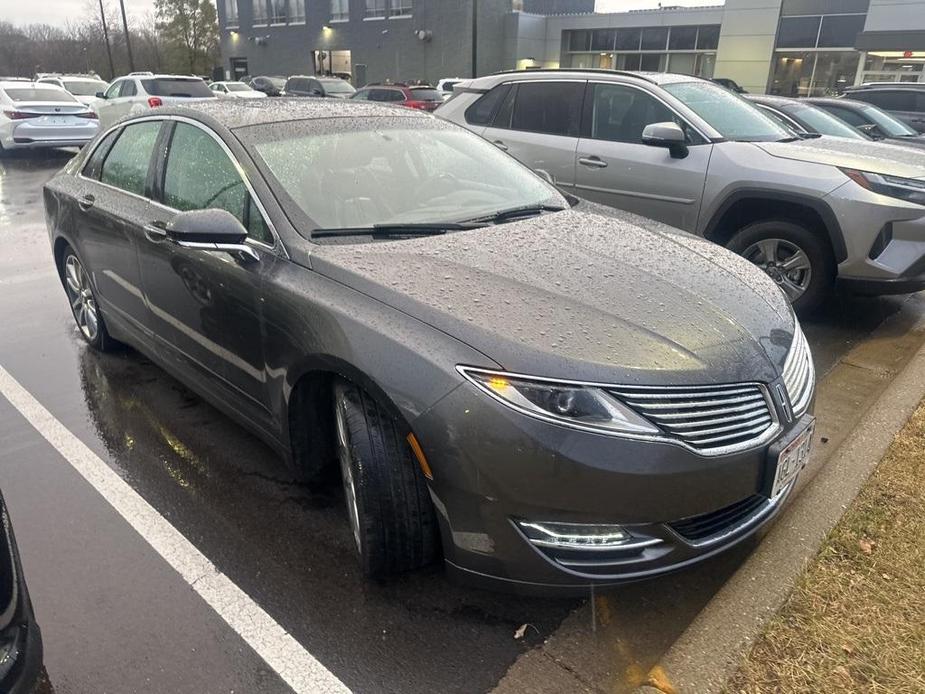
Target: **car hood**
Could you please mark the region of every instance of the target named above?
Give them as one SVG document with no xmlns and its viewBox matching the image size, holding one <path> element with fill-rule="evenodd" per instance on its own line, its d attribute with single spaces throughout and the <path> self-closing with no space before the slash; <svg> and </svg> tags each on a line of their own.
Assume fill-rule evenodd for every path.
<svg viewBox="0 0 925 694">
<path fill-rule="evenodd" d="M 892 144 L 823 136 L 818 138 L 789 142 L 778 142 L 756 143 L 756 145 L 772 156 L 789 159 L 855 169 L 876 173 L 909 178 L 925 178 L 925 162 L 921 154 L 911 149 Z"/>
<path fill-rule="evenodd" d="M 794 323 L 788 301 L 768 277 L 746 261 L 720 247 L 674 229 L 624 213 L 592 213 L 569 210 L 517 222 L 439 236 L 396 241 L 315 246 L 311 256 L 312 269 L 379 300 L 465 342 L 508 371 L 557 378 L 616 383 L 703 383 L 772 380 L 778 376 L 792 338 Z"/>
</svg>

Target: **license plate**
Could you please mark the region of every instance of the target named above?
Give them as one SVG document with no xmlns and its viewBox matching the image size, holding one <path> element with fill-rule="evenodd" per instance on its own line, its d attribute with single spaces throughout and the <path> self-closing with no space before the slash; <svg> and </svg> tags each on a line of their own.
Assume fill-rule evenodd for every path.
<svg viewBox="0 0 925 694">
<path fill-rule="evenodd" d="M 807 463 L 809 458 L 814 430 L 815 423 L 813 422 L 792 441 L 787 446 L 778 456 L 775 475 L 771 493 L 773 499 L 792 482 Z"/>
</svg>

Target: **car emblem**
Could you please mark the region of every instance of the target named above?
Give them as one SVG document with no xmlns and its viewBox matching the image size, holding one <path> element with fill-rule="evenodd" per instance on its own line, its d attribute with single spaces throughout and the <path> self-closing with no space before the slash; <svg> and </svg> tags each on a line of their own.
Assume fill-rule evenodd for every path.
<svg viewBox="0 0 925 694">
<path fill-rule="evenodd" d="M 55 108 L 54 111 L 56 112 L 60 112 L 60 108 Z"/>
<path fill-rule="evenodd" d="M 784 386 L 781 384 L 777 384 L 775 388 L 779 406 L 788 424 L 793 421 L 793 413 Z"/>
</svg>

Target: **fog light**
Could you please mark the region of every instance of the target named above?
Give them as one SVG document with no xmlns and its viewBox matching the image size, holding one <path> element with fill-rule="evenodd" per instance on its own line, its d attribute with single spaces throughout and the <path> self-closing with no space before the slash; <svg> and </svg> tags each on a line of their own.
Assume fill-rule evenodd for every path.
<svg viewBox="0 0 925 694">
<path fill-rule="evenodd" d="M 582 549 L 595 548 L 617 548 L 633 538 L 621 526 L 604 524 L 586 524 L 555 522 L 537 522 L 518 520 L 517 524 L 531 542 L 538 546 Z"/>
</svg>

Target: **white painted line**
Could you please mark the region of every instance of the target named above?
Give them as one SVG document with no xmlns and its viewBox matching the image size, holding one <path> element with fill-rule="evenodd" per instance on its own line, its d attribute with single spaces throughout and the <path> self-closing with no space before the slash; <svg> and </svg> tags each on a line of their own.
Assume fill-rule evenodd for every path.
<svg viewBox="0 0 925 694">
<path fill-rule="evenodd" d="M 347 693 L 349 689 L 309 653 L 288 633 L 235 584 L 88 447 L 61 423 L 10 374 L 0 365 L 0 392 L 27 420 L 182 577 L 229 626 L 297 693 Z"/>
</svg>

